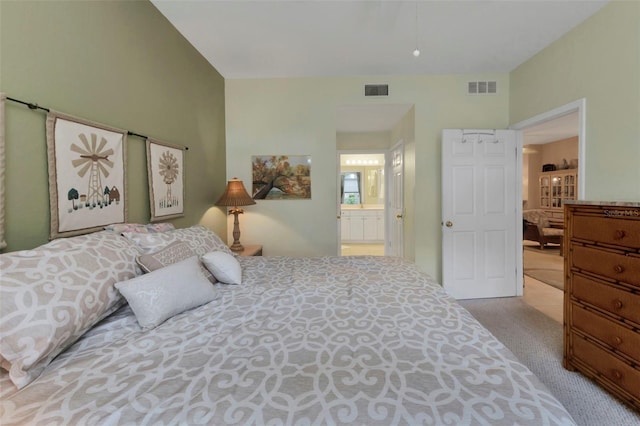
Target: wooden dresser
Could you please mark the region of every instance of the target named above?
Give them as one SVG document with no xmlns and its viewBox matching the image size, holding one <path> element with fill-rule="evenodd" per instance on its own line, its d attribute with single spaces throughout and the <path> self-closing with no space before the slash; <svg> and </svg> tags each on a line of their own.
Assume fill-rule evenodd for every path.
<svg viewBox="0 0 640 426">
<path fill-rule="evenodd" d="M 564 349 L 563 364 L 566 369 L 579 371 L 636 409 L 640 409 L 640 203 L 577 202 L 565 203 L 565 231 L 564 236 L 565 258 L 564 329 Z"/>
</svg>

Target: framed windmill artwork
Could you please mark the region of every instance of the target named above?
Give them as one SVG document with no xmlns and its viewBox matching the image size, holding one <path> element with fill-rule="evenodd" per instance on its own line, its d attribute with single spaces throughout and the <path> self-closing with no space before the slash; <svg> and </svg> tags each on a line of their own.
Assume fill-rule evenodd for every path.
<svg viewBox="0 0 640 426">
<path fill-rule="evenodd" d="M 184 161 L 183 148 L 155 140 L 147 139 L 146 143 L 147 153 L 147 166 L 149 186 L 151 217 L 151 222 L 169 219 L 184 216 Z"/>
<path fill-rule="evenodd" d="M 125 148 L 127 131 L 113 128 L 51 111 L 47 116 L 47 141 L 51 219 L 50 239 L 81 234 L 102 230 L 105 225 L 125 222 L 127 214 L 125 179 Z"/>
</svg>

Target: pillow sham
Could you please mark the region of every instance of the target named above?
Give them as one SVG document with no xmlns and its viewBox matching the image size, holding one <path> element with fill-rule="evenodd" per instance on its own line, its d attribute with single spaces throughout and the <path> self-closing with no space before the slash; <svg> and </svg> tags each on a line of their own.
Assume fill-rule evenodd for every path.
<svg viewBox="0 0 640 426">
<path fill-rule="evenodd" d="M 184 241 L 177 241 L 170 244 L 164 248 L 156 252 L 139 256 L 136 258 L 136 262 L 145 273 L 149 273 L 156 270 L 173 264 L 193 256 L 197 255 Z M 204 275 L 211 283 L 215 284 L 217 281 L 213 275 L 200 262 L 200 266 Z"/>
<path fill-rule="evenodd" d="M 241 285 L 242 273 L 240 263 L 233 255 L 224 252 L 214 251 L 201 256 L 201 261 L 220 283 Z"/>
<path fill-rule="evenodd" d="M 211 301 L 216 297 L 215 289 L 202 273 L 197 255 L 130 280 L 115 284 L 115 286 L 127 300 L 140 326 L 146 331 L 154 328 L 166 320 L 178 314 Z"/>
<path fill-rule="evenodd" d="M 174 225 L 170 223 L 152 223 L 148 224 L 128 223 L 123 223 L 119 224 L 113 224 L 105 226 L 104 229 L 108 231 L 119 233 L 127 232 L 142 233 L 153 233 L 170 231 L 175 229 Z"/>
<path fill-rule="evenodd" d="M 196 225 L 191 227 L 178 229 L 161 233 L 156 233 L 150 234 L 126 232 L 121 234 L 138 246 L 145 255 L 159 250 L 176 241 L 185 241 L 193 251 L 199 256 L 203 255 L 214 250 L 226 252 L 232 254 L 231 250 L 227 246 L 222 239 L 209 229 L 201 225 Z"/>
<path fill-rule="evenodd" d="M 0 364 L 9 371 L 9 378 L 18 388 L 22 388 L 39 376 L 52 359 L 73 343 L 93 325 L 111 313 L 124 303 L 124 299 L 114 287 L 114 283 L 134 277 L 139 272 L 134 258 L 140 254 L 135 246 L 119 235 L 105 230 L 92 234 L 58 239 L 34 249 L 8 253 L 0 255 L 0 269 L 2 273 L 2 284 L 0 288 Z"/>
</svg>

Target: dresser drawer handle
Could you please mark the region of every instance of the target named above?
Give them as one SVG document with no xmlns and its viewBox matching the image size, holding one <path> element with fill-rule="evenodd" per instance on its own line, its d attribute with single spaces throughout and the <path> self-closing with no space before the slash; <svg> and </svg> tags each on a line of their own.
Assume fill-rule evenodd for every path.
<svg viewBox="0 0 640 426">
<path fill-rule="evenodd" d="M 623 230 L 616 230 L 615 233 L 614 239 L 616 240 L 620 240 L 624 238 L 626 236 L 626 232 Z"/>
<path fill-rule="evenodd" d="M 619 310 L 623 308 L 624 305 L 622 301 L 618 299 L 619 300 L 615 300 L 613 305 L 615 310 Z"/>
<path fill-rule="evenodd" d="M 620 273 L 624 272 L 625 268 L 621 265 L 616 265 L 614 268 L 615 272 Z"/>
<path fill-rule="evenodd" d="M 621 337 L 617 336 L 615 336 L 613 340 L 614 340 L 614 345 L 618 346 L 622 344 L 623 341 Z"/>
<path fill-rule="evenodd" d="M 612 370 L 612 376 L 617 380 L 621 380 L 623 376 L 621 372 L 617 370 Z"/>
</svg>

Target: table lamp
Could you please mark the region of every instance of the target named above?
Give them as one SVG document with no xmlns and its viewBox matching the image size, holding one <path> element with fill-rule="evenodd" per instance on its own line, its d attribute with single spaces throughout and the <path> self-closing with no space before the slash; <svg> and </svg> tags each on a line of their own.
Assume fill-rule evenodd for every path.
<svg viewBox="0 0 640 426">
<path fill-rule="evenodd" d="M 227 187 L 222 195 L 216 203 L 219 206 L 233 207 L 228 213 L 234 215 L 234 225 L 233 234 L 234 241 L 230 248 L 233 251 L 243 251 L 244 247 L 240 243 L 240 232 L 238 215 L 243 213 L 243 210 L 237 206 L 251 205 L 256 203 L 247 192 L 242 181 L 234 177 L 232 180 L 228 181 Z"/>
</svg>

